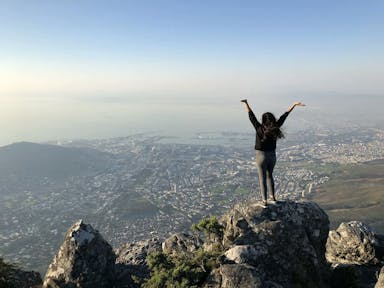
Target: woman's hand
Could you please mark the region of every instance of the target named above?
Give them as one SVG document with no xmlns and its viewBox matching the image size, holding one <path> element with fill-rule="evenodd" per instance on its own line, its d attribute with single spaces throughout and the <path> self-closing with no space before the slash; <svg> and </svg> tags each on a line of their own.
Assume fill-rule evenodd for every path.
<svg viewBox="0 0 384 288">
<path fill-rule="evenodd" d="M 240 101 L 245 104 L 245 107 L 248 113 L 249 111 L 250 113 L 251 109 L 247 101 L 247 99 L 244 99 Z"/>
<path fill-rule="evenodd" d="M 291 112 L 296 106 L 306 106 L 306 105 L 299 101 L 296 102 L 290 106 L 288 110 L 287 111 L 287 112 Z"/>
<path fill-rule="evenodd" d="M 306 105 L 299 101 L 297 102 L 295 102 L 294 105 L 297 106 L 306 106 Z"/>
</svg>

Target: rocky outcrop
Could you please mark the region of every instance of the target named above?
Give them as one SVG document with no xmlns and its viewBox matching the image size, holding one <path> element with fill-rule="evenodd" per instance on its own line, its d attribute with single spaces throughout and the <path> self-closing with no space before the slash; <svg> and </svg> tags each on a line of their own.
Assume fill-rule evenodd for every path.
<svg viewBox="0 0 384 288">
<path fill-rule="evenodd" d="M 383 260 L 384 243 L 381 239 L 381 237 L 374 232 L 366 225 L 360 222 L 354 221 L 346 223 L 341 223 L 337 230 L 330 231 L 326 246 L 326 257 L 329 262 L 337 264 L 354 264 L 363 265 L 367 264 L 376 265 Z"/>
<path fill-rule="evenodd" d="M 191 256 L 203 243 L 201 239 L 195 236 L 183 233 L 176 233 L 166 239 L 162 242 L 157 239 L 153 239 L 124 245 L 115 252 L 117 256 L 116 263 L 116 288 L 139 288 L 150 276 L 150 271 L 147 259 L 148 255 L 154 252 L 162 252 L 166 254 L 174 256 L 181 255 L 186 255 Z"/>
<path fill-rule="evenodd" d="M 157 239 L 151 239 L 149 240 L 141 241 L 134 243 L 125 244 L 117 250 L 115 252 L 117 257 L 115 270 L 116 274 L 116 286 L 120 288 L 131 288 L 140 287 L 143 281 L 148 278 L 150 273 L 147 262 L 146 258 L 150 253 L 155 252 L 161 252 L 161 242 Z"/>
<path fill-rule="evenodd" d="M 333 287 L 343 288 L 352 287 L 373 288 L 377 281 L 377 276 L 383 263 L 383 251 L 384 247 L 383 236 L 377 234 L 368 226 L 360 222 L 354 221 L 346 223 L 341 223 L 336 230 L 330 231 L 326 246 L 326 258 L 332 265 L 332 279 Z"/>
<path fill-rule="evenodd" d="M 221 219 L 224 227 L 224 234 L 223 245 L 226 249 L 225 254 L 228 261 L 213 272 L 206 287 L 232 288 L 237 287 L 300 287 L 328 287 L 328 267 L 325 257 L 325 246 L 329 229 L 329 222 L 328 217 L 318 205 L 308 202 L 296 202 L 288 201 L 270 205 L 266 208 L 261 207 L 257 202 L 249 202 L 238 204 Z"/>
<path fill-rule="evenodd" d="M 70 288 L 74 287 L 91 288 L 97 287 L 102 288 L 113 287 L 114 283 L 115 255 L 112 248 L 92 226 L 84 223 L 80 220 L 69 229 L 64 238 L 64 242 L 55 256 L 46 273 L 43 285 L 44 288 Z"/>
<path fill-rule="evenodd" d="M 165 240 L 162 244 L 162 249 L 164 253 L 169 254 L 188 253 L 196 251 L 199 247 L 201 247 L 203 243 L 201 239 L 199 237 L 191 235 L 184 233 L 176 233 L 171 236 Z"/>
<path fill-rule="evenodd" d="M 162 252 L 168 261 L 176 261 L 194 259 L 182 269 L 199 269 L 205 273 L 198 286 L 208 288 L 233 288 L 237 287 L 268 288 L 294 288 L 298 287 L 331 288 L 357 287 L 364 288 L 382 288 L 384 280 L 383 269 L 377 282 L 379 271 L 383 263 L 384 237 L 376 234 L 365 225 L 359 222 L 342 223 L 338 229 L 329 233 L 329 218 L 316 203 L 285 201 L 263 207 L 257 202 L 246 202 L 238 204 L 220 219 L 218 224 L 220 232 L 214 237 L 208 237 L 204 243 L 198 236 L 181 233 L 176 233 L 162 242 L 157 239 L 153 239 L 125 245 L 113 252 L 111 247 L 96 230 L 80 221 L 73 225 L 66 234 L 64 242 L 47 271 L 43 287 L 61 288 L 90 287 L 138 288 L 151 276 L 146 257 L 153 252 Z M 178 267 L 185 262 L 176 262 L 176 266 L 168 262 L 169 267 L 173 267 L 172 273 L 162 275 L 173 275 L 179 273 Z M 189 270 L 181 270 L 187 274 Z"/>
</svg>

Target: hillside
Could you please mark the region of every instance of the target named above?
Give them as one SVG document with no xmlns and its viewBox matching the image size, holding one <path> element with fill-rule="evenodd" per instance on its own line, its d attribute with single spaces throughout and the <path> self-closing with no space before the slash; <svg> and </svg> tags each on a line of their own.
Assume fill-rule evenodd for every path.
<svg viewBox="0 0 384 288">
<path fill-rule="evenodd" d="M 358 219 L 358 220 L 369 224 L 380 233 L 384 233 L 384 221 L 383 217 L 384 205 L 384 159 L 375 161 L 353 165 L 343 165 L 338 167 L 332 172 L 330 181 L 322 185 L 310 196 L 310 200 L 314 201 L 320 205 L 327 213 L 330 217 L 331 227 L 335 227 L 344 222 Z"/>
<path fill-rule="evenodd" d="M 106 216 L 97 213 L 98 209 L 107 202 L 102 198 L 95 204 L 97 198 L 96 189 L 91 190 L 83 185 L 84 179 L 92 178 L 109 169 L 114 160 L 111 154 L 88 148 L 70 148 L 53 145 L 22 142 L 0 147 L 0 218 L 0 256 L 21 263 L 27 268 L 32 267 L 40 271 L 44 271 L 53 251 L 60 244 L 61 234 L 77 217 L 88 217 L 92 219 L 104 219 Z M 106 211 L 109 209 L 103 206 Z"/>
<path fill-rule="evenodd" d="M 10 178 L 25 179 L 48 179 L 56 182 L 60 182 L 72 176 L 84 176 L 93 174 L 105 170 L 105 168 L 111 160 L 111 157 L 106 153 L 87 148 L 71 148 L 54 145 L 32 143 L 28 142 L 21 142 L 1 147 L 0 148 L 0 180 L 5 178 L 8 182 Z"/>
</svg>

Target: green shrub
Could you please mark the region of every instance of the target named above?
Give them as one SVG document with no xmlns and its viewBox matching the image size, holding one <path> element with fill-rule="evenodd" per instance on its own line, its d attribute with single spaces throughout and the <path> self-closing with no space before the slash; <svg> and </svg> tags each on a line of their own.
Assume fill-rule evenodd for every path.
<svg viewBox="0 0 384 288">
<path fill-rule="evenodd" d="M 203 233 L 206 238 L 211 239 L 212 234 L 217 237 L 221 240 L 223 237 L 224 231 L 224 227 L 220 224 L 215 216 L 209 216 L 211 217 L 203 218 L 197 225 L 193 224 L 191 228 L 196 231 L 201 232 Z"/>
<path fill-rule="evenodd" d="M 184 253 L 168 255 L 161 252 L 157 252 L 150 254 L 147 258 L 148 264 L 151 270 L 151 277 L 146 281 L 142 287 L 149 288 L 187 287 L 199 287 L 205 280 L 211 271 L 219 265 L 218 261 L 219 255 L 212 253 L 205 252 L 201 249 L 198 249 L 195 253 L 189 254 L 184 254 Z"/>
<path fill-rule="evenodd" d="M 187 288 L 200 287 L 208 277 L 211 271 L 220 265 L 220 257 L 222 253 L 221 244 L 217 242 L 217 247 L 211 251 L 205 251 L 202 247 L 193 252 L 185 253 L 181 253 L 169 255 L 161 252 L 155 252 L 148 255 L 147 260 L 151 273 L 150 279 L 146 280 L 142 287 L 145 288 Z M 223 227 L 214 216 L 202 219 L 198 224 L 192 224 L 192 229 L 202 234 L 208 239 L 216 238 L 221 239 L 223 238 Z"/>
<path fill-rule="evenodd" d="M 143 284 L 142 288 L 169 288 L 173 287 L 177 288 L 196 287 L 200 287 L 214 268 L 218 267 L 220 254 L 216 253 L 206 252 L 201 248 L 191 254 L 178 254 L 168 255 L 161 252 L 155 252 L 147 256 L 147 261 L 151 270 L 151 277 Z"/>
<path fill-rule="evenodd" d="M 148 255 L 147 260 L 151 273 L 150 278 L 143 284 L 142 288 L 187 288 L 200 287 L 207 278 L 213 269 L 217 268 L 220 264 L 220 257 L 222 253 L 221 245 L 219 242 L 211 251 L 205 251 L 202 247 L 193 252 L 185 253 L 181 253 L 169 255 L 161 252 L 155 252 Z M 223 227 L 214 216 L 202 219 L 198 224 L 192 225 L 192 229 L 200 233 L 203 233 L 206 238 L 211 239 L 214 237 L 219 239 L 223 239 Z"/>
</svg>

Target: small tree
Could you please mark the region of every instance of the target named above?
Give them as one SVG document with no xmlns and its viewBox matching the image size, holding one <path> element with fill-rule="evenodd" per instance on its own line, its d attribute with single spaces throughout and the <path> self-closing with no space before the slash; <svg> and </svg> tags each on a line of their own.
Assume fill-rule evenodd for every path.
<svg viewBox="0 0 384 288">
<path fill-rule="evenodd" d="M 214 239 L 215 238 L 220 241 L 223 239 L 224 231 L 224 227 L 220 224 L 215 216 L 212 216 L 204 218 L 197 224 L 193 224 L 191 228 L 196 231 L 201 232 L 202 232 L 205 237 L 210 240 Z"/>
</svg>

